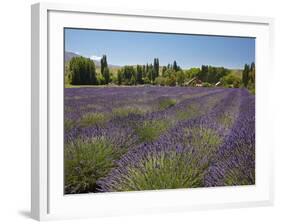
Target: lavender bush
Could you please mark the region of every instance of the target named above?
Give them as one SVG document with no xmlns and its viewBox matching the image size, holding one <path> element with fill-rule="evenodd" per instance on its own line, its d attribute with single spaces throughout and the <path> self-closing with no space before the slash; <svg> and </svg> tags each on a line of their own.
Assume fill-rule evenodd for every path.
<svg viewBox="0 0 281 224">
<path fill-rule="evenodd" d="M 202 187 L 255 184 L 255 98 L 245 89 L 202 88 L 137 86 L 139 87 L 99 87 L 69 88 L 65 89 L 65 135 L 65 193 L 105 192 Z"/>
</svg>

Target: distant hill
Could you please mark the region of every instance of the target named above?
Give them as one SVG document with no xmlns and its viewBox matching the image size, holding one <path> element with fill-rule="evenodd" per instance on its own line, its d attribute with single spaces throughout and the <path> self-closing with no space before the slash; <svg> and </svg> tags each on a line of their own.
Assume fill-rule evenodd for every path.
<svg viewBox="0 0 281 224">
<path fill-rule="evenodd" d="M 64 59 L 66 63 L 70 61 L 73 57 L 80 57 L 81 55 L 71 52 L 65 51 Z M 120 68 L 121 66 L 116 65 L 108 64 L 108 67 L 111 69 Z M 96 67 L 100 67 L 101 66 L 100 61 L 96 60 L 93 60 L 96 66 Z"/>
<path fill-rule="evenodd" d="M 230 70 L 230 74 L 231 74 L 240 78 L 242 78 L 242 76 L 243 70 L 241 69 L 228 69 Z"/>
</svg>

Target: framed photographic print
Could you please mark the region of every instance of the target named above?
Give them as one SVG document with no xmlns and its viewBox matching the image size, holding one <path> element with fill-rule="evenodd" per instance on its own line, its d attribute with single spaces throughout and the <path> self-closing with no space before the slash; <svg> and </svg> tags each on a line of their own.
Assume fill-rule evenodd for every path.
<svg viewBox="0 0 281 224">
<path fill-rule="evenodd" d="M 39 220 L 66 218 L 107 216 L 138 213 L 177 211 L 196 209 L 269 205 L 273 203 L 272 149 L 270 137 L 270 109 L 267 92 L 270 87 L 272 41 L 273 19 L 267 18 L 176 12 L 111 9 L 98 9 L 93 7 L 39 3 L 32 6 L 32 197 L 32 217 Z"/>
</svg>

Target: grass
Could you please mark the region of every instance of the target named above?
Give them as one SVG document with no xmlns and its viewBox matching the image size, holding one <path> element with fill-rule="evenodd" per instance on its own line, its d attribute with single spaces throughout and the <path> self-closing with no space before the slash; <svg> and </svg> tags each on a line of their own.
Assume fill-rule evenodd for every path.
<svg viewBox="0 0 281 224">
<path fill-rule="evenodd" d="M 88 113 L 82 116 L 79 123 L 82 127 L 87 127 L 95 125 L 99 125 L 100 126 L 104 125 L 108 118 L 105 114 L 96 112 L 92 113 Z"/>
<path fill-rule="evenodd" d="M 186 110 L 180 110 L 176 112 L 176 118 L 179 120 L 186 120 L 192 118 L 193 118 L 199 115 L 199 105 L 195 104 L 191 105 L 188 105 L 186 108 Z"/>
<path fill-rule="evenodd" d="M 112 111 L 113 116 L 116 117 L 125 117 L 129 115 L 130 114 L 137 114 L 139 115 L 144 114 L 144 111 L 139 108 L 135 107 L 117 107 L 119 108 L 114 108 Z"/>
<path fill-rule="evenodd" d="M 169 125 L 167 121 L 161 120 L 153 120 L 151 121 L 144 121 L 141 125 L 136 127 L 136 133 L 137 133 L 139 137 L 141 142 L 150 142 L 157 139 L 159 136 L 167 130 Z"/>
<path fill-rule="evenodd" d="M 66 131 L 70 131 L 76 124 L 77 123 L 73 120 L 72 120 L 65 118 L 64 121 L 64 130 Z"/>
<path fill-rule="evenodd" d="M 173 106 L 178 102 L 174 99 L 168 98 L 166 99 L 164 99 L 160 101 L 158 107 L 160 110 L 164 110 Z"/>
<path fill-rule="evenodd" d="M 110 169 L 114 167 L 114 161 L 120 156 L 111 144 L 104 138 L 95 138 L 87 140 L 78 139 L 74 142 L 69 143 L 65 145 L 64 163 L 65 171 L 65 193 L 77 193 L 96 192 L 96 182 L 99 178 L 104 176 L 108 173 Z"/>
<path fill-rule="evenodd" d="M 203 186 L 203 170 L 192 162 L 192 158 L 187 155 L 189 154 L 181 153 L 177 153 L 175 151 L 167 153 L 161 152 L 161 153 L 149 155 L 149 156 L 138 164 L 138 166 L 133 166 L 128 168 L 128 173 L 123 177 L 121 182 L 117 183 L 114 187 L 113 191 L 127 191 L 146 190 L 169 189 L 183 188 L 198 187 Z"/>
</svg>

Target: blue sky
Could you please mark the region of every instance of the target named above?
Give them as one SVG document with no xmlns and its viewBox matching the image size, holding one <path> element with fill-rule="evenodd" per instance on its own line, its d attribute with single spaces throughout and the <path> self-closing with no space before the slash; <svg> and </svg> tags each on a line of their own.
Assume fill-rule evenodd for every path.
<svg viewBox="0 0 281 224">
<path fill-rule="evenodd" d="M 94 59 L 99 59 L 103 54 L 107 54 L 107 60 L 109 64 L 120 65 L 131 65 L 153 63 L 154 58 L 159 58 L 160 65 L 166 65 L 176 60 L 178 64 L 183 68 L 199 67 L 203 64 L 217 66 L 223 66 L 229 68 L 243 68 L 245 63 L 249 64 L 255 61 L 255 38 L 228 37 L 176 34 L 145 33 L 139 32 L 104 31 L 100 30 L 72 29 L 66 28 L 65 31 L 65 50 L 79 54 L 86 57 L 90 57 Z"/>
</svg>

